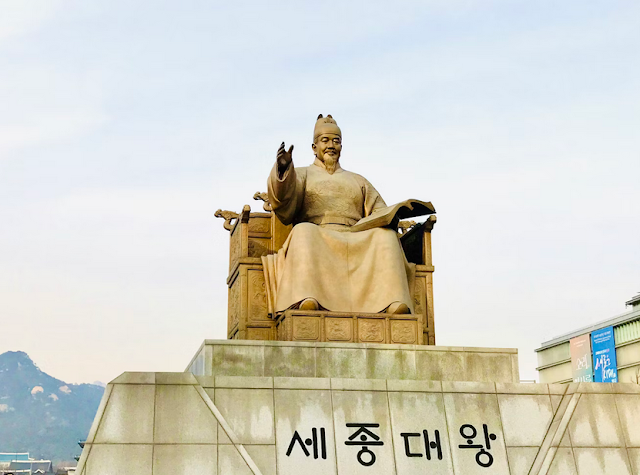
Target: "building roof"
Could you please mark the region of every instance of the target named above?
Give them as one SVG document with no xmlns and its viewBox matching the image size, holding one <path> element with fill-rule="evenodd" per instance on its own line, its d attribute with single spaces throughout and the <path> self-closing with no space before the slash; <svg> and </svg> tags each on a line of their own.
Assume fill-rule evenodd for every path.
<svg viewBox="0 0 640 475">
<path fill-rule="evenodd" d="M 640 293 L 625 303 L 628 306 L 633 306 L 640 305 Z"/>
<path fill-rule="evenodd" d="M 51 460 L 30 460 L 28 461 L 13 461 L 10 463 L 9 470 L 30 470 L 31 472 L 35 472 L 39 470 L 43 473 L 51 472 Z"/>
<path fill-rule="evenodd" d="M 10 462 L 16 460 L 29 460 L 29 454 L 28 452 L 22 453 L 13 453 L 15 452 L 8 453 L 4 453 L 0 452 L 0 462 Z"/>
<path fill-rule="evenodd" d="M 537 352 L 567 342 L 572 338 L 592 332 L 610 326 L 618 326 L 640 318 L 640 307 L 638 307 L 633 310 L 609 319 L 597 323 L 590 326 L 584 327 L 566 334 L 556 337 L 551 340 L 542 343 L 540 347 L 535 350 Z"/>
</svg>

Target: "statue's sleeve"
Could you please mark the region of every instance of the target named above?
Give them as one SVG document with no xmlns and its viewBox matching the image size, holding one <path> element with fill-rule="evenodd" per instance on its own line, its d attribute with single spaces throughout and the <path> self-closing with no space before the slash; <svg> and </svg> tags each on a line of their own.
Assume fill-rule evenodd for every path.
<svg viewBox="0 0 640 475">
<path fill-rule="evenodd" d="M 379 209 L 384 208 L 387 206 L 386 204 L 378 192 L 369 181 L 364 178 L 361 179 L 364 181 L 364 208 L 365 217 L 370 215 L 373 212 Z"/>
<path fill-rule="evenodd" d="M 283 174 L 279 177 L 277 162 L 273 167 L 269 176 L 267 186 L 268 197 L 272 208 L 281 222 L 286 225 L 291 224 L 300 210 L 303 201 L 306 173 L 296 173 L 296 171 L 292 161 Z"/>
</svg>

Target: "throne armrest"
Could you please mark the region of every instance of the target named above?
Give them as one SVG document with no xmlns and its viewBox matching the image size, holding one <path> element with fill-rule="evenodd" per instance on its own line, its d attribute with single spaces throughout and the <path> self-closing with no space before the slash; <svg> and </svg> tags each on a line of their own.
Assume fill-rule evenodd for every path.
<svg viewBox="0 0 640 475">
<path fill-rule="evenodd" d="M 406 257 L 409 262 L 422 265 L 432 266 L 431 241 L 431 232 L 436 221 L 436 216 L 432 215 L 423 223 L 417 224 L 400 236 L 400 241 Z"/>
</svg>

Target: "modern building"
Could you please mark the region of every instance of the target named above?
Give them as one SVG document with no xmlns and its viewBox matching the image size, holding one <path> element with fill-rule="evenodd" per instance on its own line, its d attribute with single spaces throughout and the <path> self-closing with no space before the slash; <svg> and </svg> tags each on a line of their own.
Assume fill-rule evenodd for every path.
<svg viewBox="0 0 640 475">
<path fill-rule="evenodd" d="M 26 461 L 30 460 L 28 451 L 24 453 L 8 452 L 0 452 L 0 474 L 3 474 L 5 470 L 8 470 L 10 465 L 12 461 Z"/>
<path fill-rule="evenodd" d="M 49 460 L 30 460 L 26 461 L 11 461 L 8 471 L 16 473 L 25 473 L 30 475 L 43 474 L 51 473 L 52 466 L 52 462 Z"/>
<path fill-rule="evenodd" d="M 0 453 L 0 475 L 26 475 L 49 474 L 52 470 L 52 462 L 49 460 L 35 460 L 30 458 L 28 453 Z"/>
<path fill-rule="evenodd" d="M 630 307 L 630 311 L 588 327 L 582 328 L 545 342 L 537 349 L 539 378 L 541 383 L 567 383 L 577 381 L 640 383 L 640 294 L 625 303 Z M 601 378 L 598 370 L 602 368 L 602 353 L 607 362 L 611 363 L 607 377 Z M 594 359 L 593 347 L 596 347 L 596 354 Z"/>
</svg>

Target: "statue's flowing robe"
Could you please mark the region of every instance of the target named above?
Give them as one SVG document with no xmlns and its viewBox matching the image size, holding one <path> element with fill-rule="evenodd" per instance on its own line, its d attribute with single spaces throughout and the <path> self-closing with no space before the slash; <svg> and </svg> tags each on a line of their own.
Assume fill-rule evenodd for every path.
<svg viewBox="0 0 640 475">
<path fill-rule="evenodd" d="M 273 210 L 282 223 L 295 225 L 278 254 L 263 257 L 269 308 L 272 314 L 296 307 L 306 298 L 315 298 L 322 308 L 333 311 L 375 313 L 383 311 L 394 302 L 403 302 L 413 311 L 412 288 L 416 267 L 407 263 L 396 230 L 379 228 L 358 232 L 350 232 L 348 227 L 386 205 L 374 187 L 364 177 L 337 167 L 335 174 L 329 174 L 317 158 L 312 166 L 295 168 L 292 162 L 280 177 L 276 163 L 268 179 L 268 195 Z"/>
</svg>

